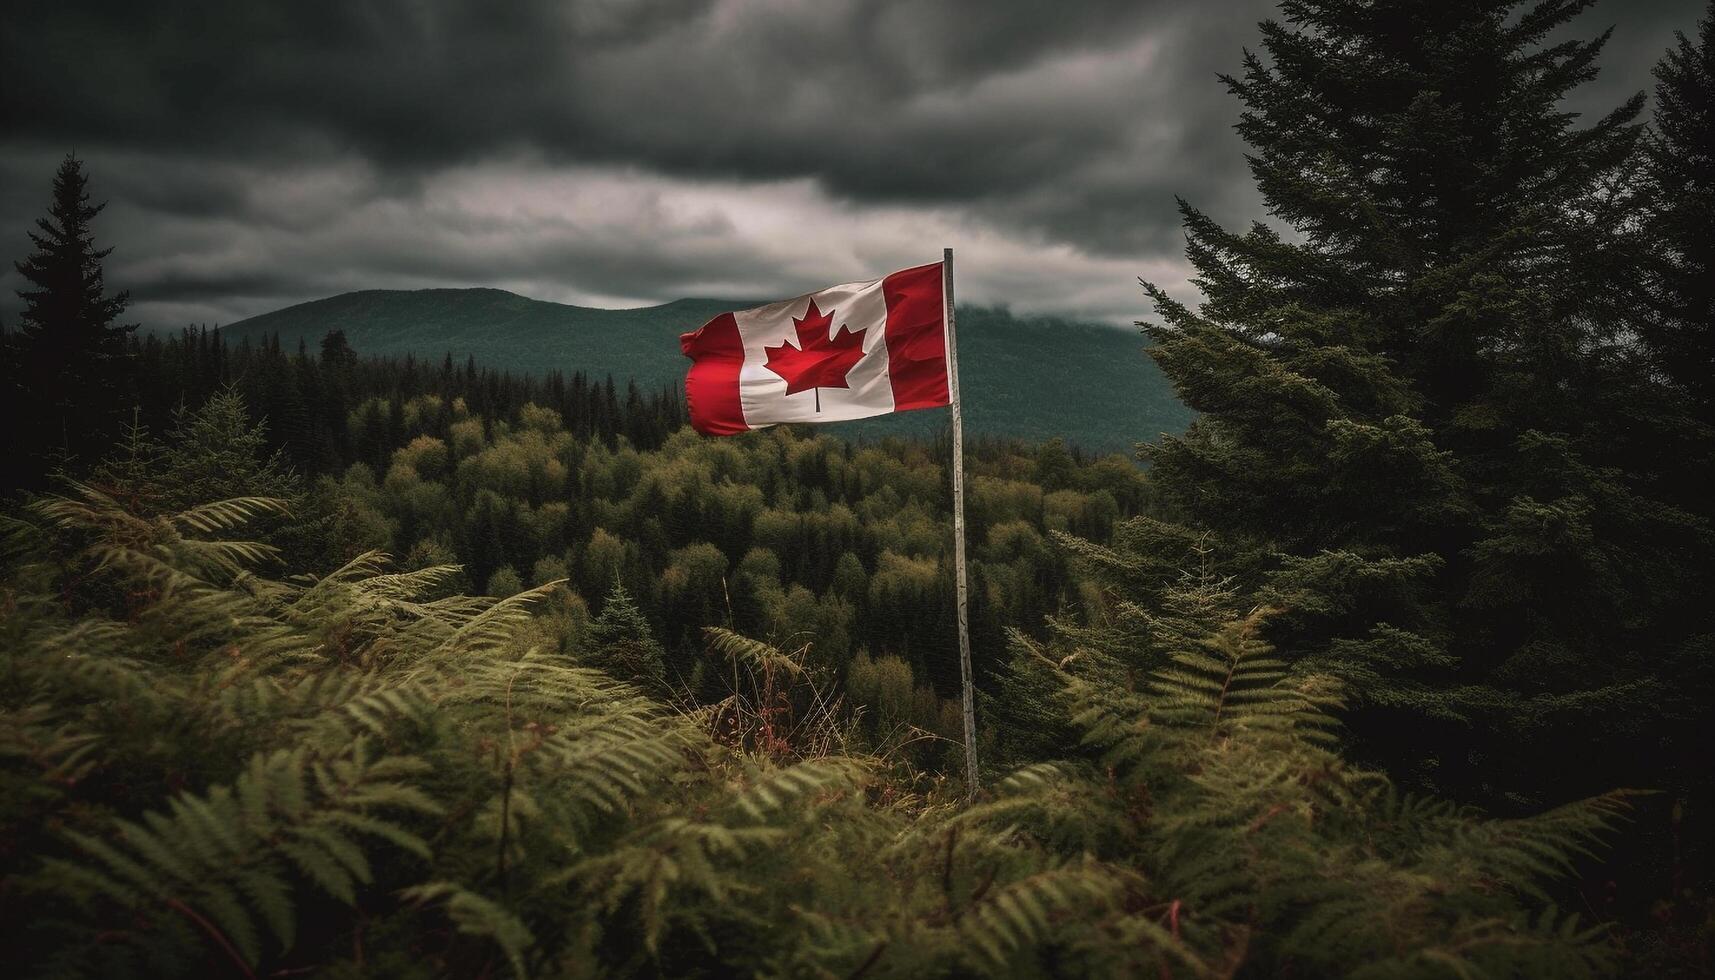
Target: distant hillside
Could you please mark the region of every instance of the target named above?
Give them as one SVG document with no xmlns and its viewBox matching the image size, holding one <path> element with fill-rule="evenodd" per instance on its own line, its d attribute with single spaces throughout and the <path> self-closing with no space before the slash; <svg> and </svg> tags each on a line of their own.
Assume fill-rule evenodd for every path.
<svg viewBox="0 0 1715 980">
<path fill-rule="evenodd" d="M 471 355 L 481 364 L 518 372 L 577 371 L 655 386 L 681 382 L 688 362 L 679 352 L 678 336 L 723 311 L 757 305 L 751 301 L 685 299 L 653 307 L 622 310 L 591 309 L 529 299 L 498 289 L 432 289 L 412 291 L 363 290 L 293 306 L 236 323 L 222 330 L 230 341 L 276 334 L 290 347 L 303 338 L 313 347 L 329 330 L 340 329 L 360 354 L 397 355 L 409 353 L 437 362 L 449 351 L 460 364 Z M 968 432 L 1040 439 L 1058 435 L 1091 450 L 1128 450 L 1136 442 L 1183 429 L 1191 417 L 1143 350 L 1144 340 L 1134 331 L 1049 317 L 1018 317 L 1002 309 L 960 308 L 958 336 Z M 944 411 L 926 411 L 838 425 L 851 436 L 930 431 L 944 424 Z"/>
</svg>

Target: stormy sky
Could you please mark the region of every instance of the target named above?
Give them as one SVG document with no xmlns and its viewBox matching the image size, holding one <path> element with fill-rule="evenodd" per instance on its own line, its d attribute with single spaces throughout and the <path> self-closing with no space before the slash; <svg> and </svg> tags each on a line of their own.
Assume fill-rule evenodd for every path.
<svg viewBox="0 0 1715 980">
<path fill-rule="evenodd" d="M 1272 6 L 1258 0 L 988 0 L 173 0 L 10 0 L 0 24 L 0 315 L 13 322 L 26 231 L 46 207 L 53 168 L 68 150 L 85 159 L 95 197 L 111 203 L 96 225 L 110 284 L 132 291 L 131 319 L 152 327 L 221 323 L 348 289 L 486 285 L 582 306 L 639 306 L 685 296 L 773 298 L 936 259 L 945 244 L 959 249 L 960 299 L 1129 322 L 1148 312 L 1135 280 L 1142 275 L 1187 295 L 1175 194 L 1231 224 L 1263 216 L 1232 128 L 1239 110 L 1214 77 L 1234 70 Z M 1692 31 L 1703 0 L 1605 0 L 1575 26 L 1581 36 L 1614 27 L 1601 78 L 1581 91 L 1577 108 L 1599 113 L 1654 83 L 1648 72 L 1678 30 Z"/>
</svg>

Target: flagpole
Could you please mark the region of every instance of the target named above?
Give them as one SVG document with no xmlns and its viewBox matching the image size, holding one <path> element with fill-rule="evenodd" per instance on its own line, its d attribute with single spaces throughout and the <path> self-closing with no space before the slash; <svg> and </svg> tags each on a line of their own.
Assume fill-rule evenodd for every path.
<svg viewBox="0 0 1715 980">
<path fill-rule="evenodd" d="M 962 687 L 962 706 L 968 797 L 974 797 L 978 788 L 973 685 L 968 628 L 966 550 L 962 437 L 962 420 L 956 343 L 952 248 L 945 248 L 943 269 L 944 313 L 952 435 L 952 479 L 958 638 Z"/>
</svg>

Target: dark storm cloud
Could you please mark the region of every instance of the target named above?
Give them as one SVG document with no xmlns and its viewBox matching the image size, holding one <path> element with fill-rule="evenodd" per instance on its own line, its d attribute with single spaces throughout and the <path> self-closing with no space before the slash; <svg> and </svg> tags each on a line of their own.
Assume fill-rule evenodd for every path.
<svg viewBox="0 0 1715 980">
<path fill-rule="evenodd" d="M 1173 219 L 1111 221 L 1098 171 L 1128 160 L 1128 191 L 1149 186 L 1154 203 L 1235 173 L 1237 159 L 1213 160 L 1200 150 L 1219 143 L 1231 121 L 1211 76 L 1234 62 L 1241 38 L 1233 29 L 1267 8 L 1257 3 L 1229 4 L 1217 18 L 1191 5 L 1158 2 L 1040 3 L 863 2 L 761 3 L 666 0 L 648 3 L 316 2 L 66 3 L 31 2 L 6 20 L 4 56 L 15 79 L 1 96 L 15 132 L 68 145 L 94 141 L 283 158 L 351 150 L 388 168 L 423 169 L 477 159 L 524 145 L 564 160 L 640 163 L 675 175 L 756 178 L 816 177 L 833 193 L 859 199 L 989 201 L 1003 215 L 1102 248 L 1157 244 L 1152 229 Z M 1140 158 L 1139 133 L 1155 132 Z"/>
<path fill-rule="evenodd" d="M 172 145 L 282 139 L 298 128 L 390 161 L 447 162 L 514 140 L 589 154 L 656 146 L 678 154 L 707 136 L 712 156 L 756 165 L 823 149 L 809 139 L 776 148 L 745 138 L 753 124 L 795 119 L 825 133 L 836 120 L 865 129 L 879 106 L 903 107 L 919 96 L 1034 63 L 1046 55 L 1134 37 L 1144 21 L 1161 17 L 1138 3 L 938 5 L 929 2 L 753 3 L 700 0 L 574 3 L 383 0 L 280 3 L 189 2 L 153 4 L 46 1 L 23 3 L 4 20 L 5 55 L 16 77 L 4 95 L 7 112 L 24 131 L 65 139 L 95 134 Z"/>
<path fill-rule="evenodd" d="M 98 194 L 115 202 L 98 230 L 121 247 L 108 271 L 154 317 L 226 319 L 337 290 L 373 286 L 496 284 L 575 302 L 644 302 L 696 291 L 760 295 L 913 260 L 947 241 L 971 245 L 993 272 L 965 296 L 1128 319 L 1142 311 L 1134 274 L 1183 281 L 1176 194 L 1233 223 L 1260 215 L 1232 126 L 1239 110 L 1214 77 L 1234 69 L 1271 5 L 1257 0 L 1193 3 L 1144 0 L 957 2 L 953 0 L 361 0 L 122 2 L 14 0 L 0 24 L 0 222 L 20 230 L 41 207 L 54 160 L 72 146 L 89 161 Z M 1649 85 L 1648 64 L 1699 14 L 1700 0 L 1653 0 L 1603 6 L 1576 24 L 1582 36 L 1618 24 L 1604 74 L 1579 103 L 1596 112 Z"/>
</svg>

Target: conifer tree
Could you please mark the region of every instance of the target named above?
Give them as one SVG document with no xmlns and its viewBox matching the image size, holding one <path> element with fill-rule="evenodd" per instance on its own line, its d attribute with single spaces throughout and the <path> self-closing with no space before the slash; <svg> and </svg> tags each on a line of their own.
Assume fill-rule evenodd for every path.
<svg viewBox="0 0 1715 980">
<path fill-rule="evenodd" d="M 265 423 L 252 422 L 243 398 L 234 388 L 224 388 L 193 412 L 182 407 L 174 413 L 165 457 L 165 475 L 162 488 L 172 506 L 181 506 L 207 495 L 220 497 L 261 496 L 294 499 L 303 493 L 302 481 L 291 469 L 282 451 L 271 449 Z"/>
<path fill-rule="evenodd" d="M 1653 137 L 1648 145 L 1648 179 L 1655 203 L 1653 228 L 1659 247 L 1662 316 L 1645 335 L 1657 354 L 1659 367 L 1691 396 L 1704 424 L 1715 424 L 1715 219 L 1715 58 L 1715 2 L 1710 2 L 1698 27 L 1695 43 L 1682 32 L 1655 69 L 1657 79 Z"/>
<path fill-rule="evenodd" d="M 13 264 L 28 286 L 16 292 L 25 304 L 19 316 L 15 370 L 23 372 L 8 392 L 25 399 L 11 408 L 30 407 L 37 425 L 19 428 L 26 452 L 36 456 L 53 447 L 73 455 L 101 448 L 120 426 L 119 407 L 127 401 L 121 390 L 129 381 L 122 367 L 128 359 L 127 337 L 136 327 L 114 324 L 128 304 L 128 293 L 108 294 L 101 263 L 113 250 L 96 248 L 92 221 L 106 206 L 91 203 L 82 161 L 68 153 L 56 172 L 48 215 L 36 220 L 37 231 L 28 233 L 34 251 L 24 260 Z"/>
<path fill-rule="evenodd" d="M 1146 282 L 1162 321 L 1148 326 L 1156 359 L 1200 418 L 1186 433 L 1145 448 L 1155 484 L 1170 510 L 1191 526 L 1217 529 L 1227 570 L 1285 611 L 1270 627 L 1280 651 L 1344 677 L 1359 707 L 1353 720 L 1364 744 L 1392 764 L 1471 796 L 1497 798 L 1506 786 L 1560 792 L 1638 778 L 1623 739 L 1627 713 L 1657 710 L 1664 664 L 1645 657 L 1670 641 L 1651 629 L 1694 600 L 1686 544 L 1709 540 L 1703 522 L 1650 496 L 1650 475 L 1624 472 L 1632 418 L 1612 406 L 1650 394 L 1628 351 L 1639 270 L 1636 197 L 1618 191 L 1636 156 L 1642 95 L 1586 125 L 1561 107 L 1566 94 L 1593 76 L 1604 40 L 1550 42 L 1590 0 L 1453 0 L 1449 2 L 1286 0 L 1282 19 L 1261 25 L 1267 58 L 1247 52 L 1241 74 L 1223 80 L 1244 105 L 1239 129 L 1268 209 L 1292 234 L 1261 223 L 1236 234 L 1182 202 L 1189 256 L 1207 302 L 1193 311 Z M 1541 748 L 1552 739 L 1576 739 L 1581 751 L 1554 753 L 1579 771 L 1545 765 Z M 1612 724 L 1589 725 L 1566 709 L 1595 702 Z M 1127 574 L 1141 586 L 1149 545 Z"/>
<path fill-rule="evenodd" d="M 132 512 L 151 515 L 160 512 L 164 488 L 157 476 L 166 450 L 139 421 L 135 413 L 116 446 L 91 470 L 90 485 L 113 498 Z"/>
<path fill-rule="evenodd" d="M 601 612 L 588 624 L 584 639 L 590 662 L 618 678 L 638 682 L 661 682 L 664 678 L 664 650 L 628 591 L 616 575 L 611 589 L 604 598 Z"/>
</svg>

